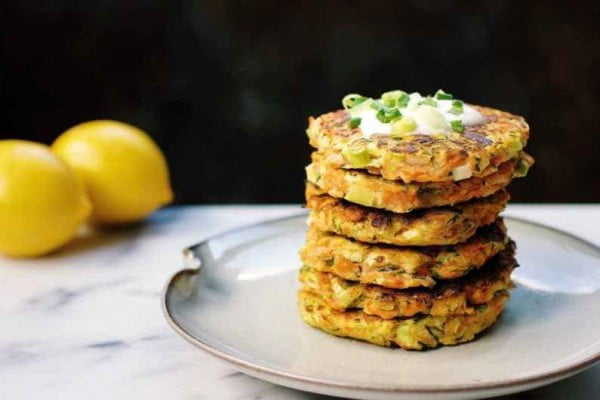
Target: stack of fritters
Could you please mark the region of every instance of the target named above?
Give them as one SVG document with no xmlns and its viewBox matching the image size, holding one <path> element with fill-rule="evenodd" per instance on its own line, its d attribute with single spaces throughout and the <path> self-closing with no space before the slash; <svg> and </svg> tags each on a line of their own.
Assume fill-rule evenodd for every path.
<svg viewBox="0 0 600 400">
<path fill-rule="evenodd" d="M 438 134 L 415 134 L 397 138 L 386 134 L 365 136 L 359 127 L 351 127 L 349 111 L 341 110 L 310 119 L 307 132 L 312 146 L 316 148 L 307 171 L 306 203 L 310 211 L 307 241 L 300 254 L 303 265 L 300 271 L 299 307 L 304 322 L 335 335 L 359 339 L 383 346 L 397 346 L 407 349 L 422 349 L 467 342 L 494 323 L 502 311 L 512 286 L 510 274 L 517 265 L 514 257 L 515 245 L 507 235 L 502 219 L 498 217 L 509 199 L 506 187 L 514 177 L 524 176 L 534 160 L 522 151 L 528 139 L 529 129 L 523 118 L 490 108 L 472 106 L 485 118 L 482 124 L 466 127 L 463 132 L 446 132 Z"/>
</svg>

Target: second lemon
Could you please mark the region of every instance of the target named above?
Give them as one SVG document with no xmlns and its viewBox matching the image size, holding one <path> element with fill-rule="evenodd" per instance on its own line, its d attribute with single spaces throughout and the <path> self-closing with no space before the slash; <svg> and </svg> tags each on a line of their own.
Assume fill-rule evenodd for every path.
<svg viewBox="0 0 600 400">
<path fill-rule="evenodd" d="M 109 120 L 96 120 L 77 125 L 60 135 L 52 145 L 52 150 L 73 168 L 84 184 L 93 205 L 92 222 L 104 224 L 123 224 L 141 220 L 158 208 L 172 201 L 173 195 L 170 185 L 168 167 L 164 156 L 159 148 L 145 132 L 133 126 L 121 122 Z"/>
</svg>

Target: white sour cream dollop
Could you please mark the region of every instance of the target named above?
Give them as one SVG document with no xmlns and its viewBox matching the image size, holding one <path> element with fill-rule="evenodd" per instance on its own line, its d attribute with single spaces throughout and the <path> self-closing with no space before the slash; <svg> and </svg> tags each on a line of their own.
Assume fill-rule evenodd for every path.
<svg viewBox="0 0 600 400">
<path fill-rule="evenodd" d="M 434 99 L 436 103 L 436 107 L 421 103 L 425 98 L 418 93 L 412 93 L 407 106 L 399 109 L 403 117 L 409 117 L 413 119 L 416 124 L 416 129 L 411 133 L 430 134 L 448 131 L 452 131 L 451 121 L 461 121 L 464 126 L 471 126 L 480 124 L 484 122 L 484 117 L 472 107 L 464 103 L 462 108 L 463 112 L 457 115 L 450 112 L 453 106 L 453 99 L 446 100 Z M 348 110 L 352 118 L 361 118 L 360 128 L 364 137 L 369 138 L 375 134 L 391 134 L 392 130 L 392 123 L 384 123 L 378 120 L 376 116 L 377 111 L 371 107 L 372 102 L 380 99 L 368 99 L 368 100 L 353 107 Z"/>
</svg>

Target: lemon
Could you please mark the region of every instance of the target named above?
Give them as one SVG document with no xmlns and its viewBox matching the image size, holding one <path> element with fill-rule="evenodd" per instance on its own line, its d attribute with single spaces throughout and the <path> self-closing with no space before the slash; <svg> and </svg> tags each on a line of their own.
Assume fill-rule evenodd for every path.
<svg viewBox="0 0 600 400">
<path fill-rule="evenodd" d="M 172 201 L 173 196 L 169 181 L 169 174 L 165 158 L 159 148 L 145 132 L 131 125 L 111 120 L 97 120 L 76 125 L 60 135 L 52 145 L 53 151 L 69 165 L 73 168 L 82 181 L 93 205 L 92 221 L 103 224 L 123 224 L 141 220 L 158 208 Z"/>
<path fill-rule="evenodd" d="M 83 187 L 72 170 L 62 161 L 54 155 L 48 146 L 32 142 L 19 140 L 0 140 L 0 253 L 12 256 L 38 256 L 49 252 L 61 246 L 74 237 L 80 224 L 90 215 L 90 204 L 85 194 Z"/>
</svg>

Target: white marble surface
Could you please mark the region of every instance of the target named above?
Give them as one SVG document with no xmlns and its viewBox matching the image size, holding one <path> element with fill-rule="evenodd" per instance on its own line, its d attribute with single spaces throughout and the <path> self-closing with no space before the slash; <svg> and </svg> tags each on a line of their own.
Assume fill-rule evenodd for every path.
<svg viewBox="0 0 600 400">
<path fill-rule="evenodd" d="M 326 398 L 276 386 L 237 373 L 226 365 L 186 343 L 167 326 L 160 309 L 160 293 L 167 279 L 182 266 L 181 249 L 210 235 L 232 227 L 301 211 L 298 206 L 200 206 L 164 209 L 146 223 L 132 228 L 107 232 L 92 232 L 53 256 L 32 260 L 0 259 L 0 399 L 218 399 L 260 399 L 277 400 Z M 600 245 L 600 205 L 511 205 L 505 214 L 523 217 L 568 231 Z M 566 380 L 525 394 L 505 397 L 505 399 L 597 399 L 600 392 L 600 364 L 588 371 Z"/>
</svg>

